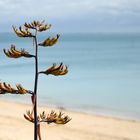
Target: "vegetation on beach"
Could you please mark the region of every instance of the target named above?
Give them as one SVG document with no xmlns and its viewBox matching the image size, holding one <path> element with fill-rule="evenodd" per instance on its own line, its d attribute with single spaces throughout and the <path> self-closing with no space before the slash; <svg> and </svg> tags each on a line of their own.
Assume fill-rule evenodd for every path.
<svg viewBox="0 0 140 140">
<path fill-rule="evenodd" d="M 37 36 L 39 32 L 40 33 L 46 31 L 51 28 L 51 25 L 45 24 L 44 21 L 34 21 L 30 23 L 25 23 L 24 25 L 19 27 L 19 29 L 14 26 L 13 27 L 14 32 L 15 32 L 18 37 L 29 38 L 31 38 L 33 42 L 33 46 L 35 47 L 35 52 L 34 54 L 30 54 L 29 52 L 24 49 L 17 49 L 15 45 L 11 45 L 11 46 L 8 50 L 4 49 L 3 50 L 6 56 L 10 58 L 15 58 L 15 59 L 23 57 L 28 58 L 34 58 L 35 62 L 35 75 L 34 86 L 34 90 L 29 90 L 25 88 L 20 84 L 18 84 L 17 83 L 16 88 L 4 82 L 2 83 L 0 83 L 0 94 L 4 94 L 8 93 L 13 94 L 29 94 L 31 95 L 32 109 L 28 111 L 24 114 L 24 118 L 30 122 L 34 123 L 34 140 L 37 140 L 39 137 L 39 140 L 42 140 L 41 135 L 40 129 L 40 125 L 43 121 L 44 122 L 48 124 L 52 123 L 59 124 L 65 124 L 67 123 L 72 119 L 68 116 L 66 115 L 65 117 L 64 113 L 61 112 L 57 113 L 54 111 L 52 111 L 48 114 L 44 111 L 40 114 L 37 113 L 37 98 L 38 92 L 37 94 L 38 82 L 38 78 L 40 74 L 50 75 L 59 76 L 66 75 L 68 72 L 68 67 L 61 62 L 57 67 L 57 65 L 55 62 L 51 67 L 44 71 L 39 71 L 38 52 L 39 47 L 43 47 L 45 48 L 54 46 L 57 42 L 60 37 L 60 36 L 58 33 L 55 38 L 51 38 L 49 37 L 42 42 L 38 44 L 38 40 Z"/>
</svg>

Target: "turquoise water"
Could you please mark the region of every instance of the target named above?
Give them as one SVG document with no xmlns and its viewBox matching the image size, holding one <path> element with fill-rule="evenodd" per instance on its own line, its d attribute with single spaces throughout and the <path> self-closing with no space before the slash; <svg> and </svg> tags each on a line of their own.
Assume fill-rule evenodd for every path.
<svg viewBox="0 0 140 140">
<path fill-rule="evenodd" d="M 90 113 L 108 115 L 120 117 L 125 117 L 131 119 L 136 119 L 140 120 L 140 108 L 139 110 L 140 102 L 140 34 L 129 33 L 129 34 L 122 33 L 118 34 L 103 34 L 100 33 L 96 34 L 66 34 L 62 35 L 60 41 L 54 47 L 50 48 L 44 48 L 40 47 L 39 54 L 39 64 L 40 62 L 39 70 L 45 70 L 49 67 L 55 62 L 59 63 L 62 62 L 69 66 L 69 74 L 63 77 L 58 77 L 41 75 L 39 79 L 38 94 L 39 104 L 61 107 L 68 109 Z M 25 87 L 29 89 L 33 90 L 34 76 L 34 61 L 31 57 L 31 59 L 22 58 L 18 59 L 12 59 L 6 58 L 2 52 L 2 48 L 8 48 L 12 44 L 16 44 L 17 48 L 24 48 L 28 51 L 34 52 L 34 48 L 30 46 L 32 45 L 31 39 L 16 38 L 14 34 L 2 33 L 0 35 L 0 66 L 1 70 L 0 75 L 0 80 L 13 84 L 21 83 Z M 26 102 L 30 103 L 29 96 L 14 96 L 10 95 L 5 97 L 1 96 L 2 99 L 5 98 L 16 101 Z M 39 41 L 43 41 L 48 34 L 39 37 Z"/>
</svg>

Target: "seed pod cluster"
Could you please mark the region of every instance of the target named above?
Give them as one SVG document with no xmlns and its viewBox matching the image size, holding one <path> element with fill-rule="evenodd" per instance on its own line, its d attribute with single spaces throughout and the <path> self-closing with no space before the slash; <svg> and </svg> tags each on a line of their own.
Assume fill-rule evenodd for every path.
<svg viewBox="0 0 140 140">
<path fill-rule="evenodd" d="M 55 111 L 51 111 L 50 115 L 49 113 L 47 117 L 47 121 L 48 123 L 52 123 L 52 122 L 56 124 L 65 124 L 67 123 L 72 119 L 68 117 L 70 116 L 65 115 L 67 116 L 64 116 L 64 113 L 61 112 L 57 113 Z"/>
<path fill-rule="evenodd" d="M 64 124 L 68 123 L 71 119 L 72 118 L 68 118 L 70 117 L 66 115 L 66 116 L 63 115 L 65 114 L 61 112 L 57 113 L 55 111 L 51 111 L 51 113 L 47 115 L 46 114 L 44 110 L 38 117 L 38 122 L 47 122 L 48 124 L 52 123 L 59 124 Z M 29 121 L 32 122 L 34 122 L 34 118 L 32 113 L 30 112 L 32 111 L 27 111 L 25 115 L 24 113 L 24 118 Z"/>
<path fill-rule="evenodd" d="M 41 21 L 34 21 L 30 23 L 26 23 L 26 21 L 24 25 L 26 28 L 33 29 L 34 29 L 38 31 L 39 32 L 45 31 L 51 28 L 51 24 L 47 25 L 49 24 L 44 24 L 44 21 L 40 22 Z"/>
<path fill-rule="evenodd" d="M 48 38 L 43 42 L 38 45 L 45 47 L 52 46 L 56 44 L 60 36 L 60 34 L 56 34 L 58 35 L 56 37 L 51 39 L 50 37 Z"/>
<path fill-rule="evenodd" d="M 56 76 L 60 76 L 64 75 L 68 73 L 68 68 L 65 64 L 64 66 L 63 63 L 59 63 L 61 64 L 58 66 L 54 63 L 52 67 L 51 67 L 45 71 L 43 71 L 39 72 L 47 75 L 49 75 L 50 74 Z"/>
<path fill-rule="evenodd" d="M 16 88 L 18 89 L 13 88 L 10 84 L 6 84 L 5 82 L 1 83 L 0 84 L 0 94 L 4 94 L 8 93 L 15 94 L 24 94 L 29 93 L 31 92 L 27 90 L 20 85 L 21 84 L 16 85 Z"/>
<path fill-rule="evenodd" d="M 34 37 L 34 35 L 30 32 L 28 28 L 23 29 L 20 25 L 19 30 L 15 27 L 13 25 L 13 29 L 17 36 L 20 37 Z"/>
<path fill-rule="evenodd" d="M 28 53 L 28 52 L 23 49 L 20 50 L 20 51 L 16 49 L 17 48 L 13 45 L 11 45 L 11 48 L 6 51 L 6 49 L 3 49 L 4 52 L 7 57 L 14 58 L 26 57 L 29 58 L 34 56 Z"/>
</svg>

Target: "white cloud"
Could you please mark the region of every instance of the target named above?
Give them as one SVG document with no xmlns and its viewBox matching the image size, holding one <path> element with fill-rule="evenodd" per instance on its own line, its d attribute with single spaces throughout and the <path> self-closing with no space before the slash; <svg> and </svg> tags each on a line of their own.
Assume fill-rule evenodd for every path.
<svg viewBox="0 0 140 140">
<path fill-rule="evenodd" d="M 115 11 L 119 13 L 124 12 L 130 12 L 135 13 L 139 12 L 140 6 L 139 0 L 73 0 L 69 1 L 65 0 L 39 0 L 41 1 L 33 0 L 6 0 L 2 1 L 2 0 L 0 2 L 0 14 L 1 18 L 3 15 L 9 15 L 18 17 L 19 16 L 32 16 L 37 17 L 46 15 L 50 17 L 63 17 L 74 16 L 78 16 L 89 13 L 93 12 L 94 13 L 98 12 L 102 13 L 107 12 L 115 12 Z"/>
<path fill-rule="evenodd" d="M 72 24 L 73 20 L 83 19 L 78 22 L 86 22 L 84 23 L 90 22 L 94 22 L 100 24 L 104 22 L 106 23 L 106 17 L 111 20 L 113 19 L 114 21 L 114 17 L 121 19 L 123 19 L 120 17 L 127 18 L 125 21 L 129 22 L 129 20 L 131 20 L 133 14 L 136 20 L 140 15 L 140 4 L 139 0 L 73 0 L 69 1 L 65 0 L 0 0 L 0 15 L 1 23 L 7 23 L 13 22 L 11 23 L 24 22 L 25 20 L 40 19 L 46 19 L 44 18 L 53 19 L 65 20 L 71 21 Z M 109 21 L 107 22 L 111 22 L 113 21 Z"/>
<path fill-rule="evenodd" d="M 40 16 L 44 14 L 56 17 L 59 16 L 63 17 L 64 16 L 77 15 L 87 13 L 90 11 L 97 12 L 95 11 L 99 11 L 104 12 L 104 10 L 115 10 L 119 12 L 121 9 L 125 11 L 135 11 L 135 12 L 139 11 L 140 5 L 139 1 L 137 0 L 73 0 L 69 1 L 65 0 L 41 0 L 40 1 L 34 0 L 6 0 L 2 1 L 2 0 L 0 2 L 0 12 L 3 14 L 8 14 L 25 15 L 25 16 L 29 14 L 32 16 L 33 15 Z"/>
</svg>

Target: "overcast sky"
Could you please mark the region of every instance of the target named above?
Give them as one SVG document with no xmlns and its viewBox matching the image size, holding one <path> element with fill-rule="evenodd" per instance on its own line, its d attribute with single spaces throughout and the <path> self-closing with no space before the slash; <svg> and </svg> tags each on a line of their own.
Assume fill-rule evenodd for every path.
<svg viewBox="0 0 140 140">
<path fill-rule="evenodd" d="M 140 32 L 140 0 L 68 0 L 13 0 L 0 0 L 0 26 L 1 24 L 0 32 L 7 31 L 9 32 L 13 30 L 11 28 L 12 24 L 17 25 L 24 23 L 25 21 L 40 20 L 45 19 L 47 22 L 52 24 L 52 30 L 62 32 L 124 32 Z"/>
</svg>

